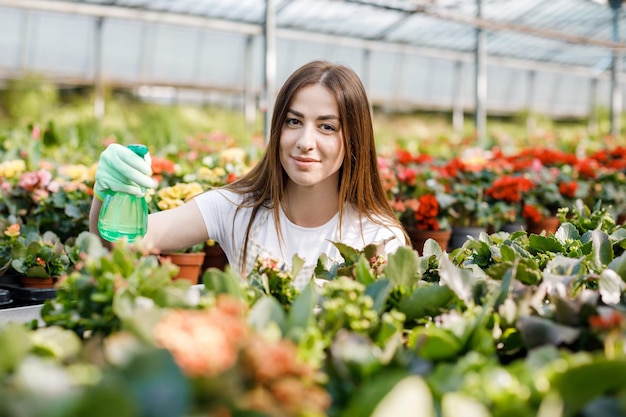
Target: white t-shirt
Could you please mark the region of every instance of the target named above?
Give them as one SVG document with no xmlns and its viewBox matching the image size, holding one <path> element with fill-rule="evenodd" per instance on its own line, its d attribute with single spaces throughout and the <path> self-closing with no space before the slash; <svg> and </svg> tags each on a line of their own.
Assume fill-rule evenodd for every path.
<svg viewBox="0 0 626 417">
<path fill-rule="evenodd" d="M 304 288 L 313 275 L 314 269 L 321 254 L 326 254 L 329 263 L 340 263 L 344 261 L 333 242 L 339 241 L 359 250 L 370 244 L 395 236 L 386 244 L 385 249 L 388 254 L 407 244 L 401 230 L 396 226 L 383 227 L 363 217 L 361 230 L 357 213 L 348 205 L 344 211 L 343 228 L 340 239 L 338 213 L 324 225 L 312 228 L 299 226 L 290 221 L 281 208 L 280 213 L 280 221 L 284 242 L 280 245 L 272 209 L 260 208 L 251 230 L 246 262 L 242 258 L 246 230 L 252 210 L 248 208 L 241 208 L 235 217 L 236 206 L 242 201 L 243 196 L 228 190 L 219 189 L 202 193 L 194 198 L 202 215 L 210 238 L 219 243 L 228 258 L 230 266 L 245 275 L 251 271 L 257 256 L 273 258 L 290 270 L 293 256 L 297 255 L 304 260 L 304 265 L 295 278 L 294 285 L 298 290 Z"/>
</svg>

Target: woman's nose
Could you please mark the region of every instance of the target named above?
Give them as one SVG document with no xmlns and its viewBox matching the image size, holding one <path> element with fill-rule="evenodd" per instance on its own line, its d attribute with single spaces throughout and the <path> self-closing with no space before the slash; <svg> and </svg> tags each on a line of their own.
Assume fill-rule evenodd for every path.
<svg viewBox="0 0 626 417">
<path fill-rule="evenodd" d="M 313 149 L 315 144 L 315 127 L 305 125 L 301 132 L 301 134 L 297 142 L 297 147 L 299 150 L 306 151 Z"/>
</svg>

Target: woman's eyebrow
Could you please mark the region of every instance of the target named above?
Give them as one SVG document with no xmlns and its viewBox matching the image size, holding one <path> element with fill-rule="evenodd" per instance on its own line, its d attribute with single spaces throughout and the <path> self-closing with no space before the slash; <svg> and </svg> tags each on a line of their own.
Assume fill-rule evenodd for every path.
<svg viewBox="0 0 626 417">
<path fill-rule="evenodd" d="M 339 120 L 339 117 L 335 115 L 322 115 L 317 117 L 317 120 Z M 288 113 L 291 113 L 296 116 L 302 118 L 304 118 L 304 114 L 301 113 L 292 109 L 288 109 Z"/>
</svg>

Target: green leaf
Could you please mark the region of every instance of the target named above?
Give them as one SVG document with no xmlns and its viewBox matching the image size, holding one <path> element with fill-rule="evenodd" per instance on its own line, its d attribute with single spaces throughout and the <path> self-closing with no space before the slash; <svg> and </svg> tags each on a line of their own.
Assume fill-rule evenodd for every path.
<svg viewBox="0 0 626 417">
<path fill-rule="evenodd" d="M 526 347 L 530 349 L 548 344 L 555 346 L 572 343 L 580 336 L 580 330 L 575 328 L 558 324 L 548 319 L 534 316 L 526 316 L 520 318 L 516 325 L 521 334 L 523 340 Z"/>
<path fill-rule="evenodd" d="M 357 260 L 361 253 L 362 252 L 350 246 L 340 242 L 333 242 L 333 245 L 336 246 L 348 266 L 354 264 Z"/>
<path fill-rule="evenodd" d="M 292 262 L 291 273 L 293 277 L 297 276 L 300 271 L 305 263 L 304 259 L 303 259 L 296 254 L 294 254 L 292 258 Z"/>
<path fill-rule="evenodd" d="M 0 353 L 0 376 L 7 372 L 15 369 L 21 362 L 24 357 L 30 352 L 32 345 L 28 330 L 22 324 L 10 322 L 0 327 Z"/>
<path fill-rule="evenodd" d="M 384 275 L 392 282 L 392 286 L 394 287 L 402 285 L 411 286 L 417 279 L 418 255 L 411 247 L 401 247 L 394 253 L 389 255 L 388 262 L 384 270 Z"/>
<path fill-rule="evenodd" d="M 355 277 L 357 281 L 365 285 L 369 285 L 371 283 L 375 281 L 375 276 L 371 269 L 370 263 L 365 257 L 361 256 L 358 261 L 356 265 L 355 272 Z"/>
<path fill-rule="evenodd" d="M 380 314 L 384 311 L 386 307 L 386 303 L 391 289 L 391 281 L 385 278 L 377 280 L 366 287 L 365 291 L 365 295 L 369 296 L 374 300 L 374 304 L 373 309 Z"/>
<path fill-rule="evenodd" d="M 285 335 L 286 321 L 285 313 L 281 304 L 272 296 L 264 296 L 257 301 L 252 307 L 248 315 L 248 323 L 259 332 L 267 328 L 273 323 L 277 324 Z"/>
<path fill-rule="evenodd" d="M 514 261 L 516 257 L 516 253 L 514 249 L 508 246 L 504 245 L 503 244 L 500 248 L 500 252 L 502 257 L 502 262 L 510 261 L 510 262 Z"/>
<path fill-rule="evenodd" d="M 230 267 L 227 267 L 225 271 L 214 268 L 209 268 L 203 275 L 202 280 L 206 290 L 218 294 L 228 294 L 233 296 L 238 299 L 244 299 L 244 294 L 240 282 L 240 278 L 234 273 Z"/>
<path fill-rule="evenodd" d="M 476 398 L 471 397 L 467 394 L 460 392 L 451 392 L 444 395 L 441 402 L 442 413 L 441 414 L 442 417 L 455 417 L 459 416 L 468 417 L 491 417 L 491 414 L 486 406 Z"/>
<path fill-rule="evenodd" d="M 612 244 L 609 239 L 608 235 L 600 230 L 591 230 L 592 238 L 592 261 L 597 271 L 601 271 L 612 261 L 614 256 Z"/>
<path fill-rule="evenodd" d="M 391 416 L 414 417 L 434 417 L 435 413 L 432 395 L 428 386 L 420 376 L 410 375 L 398 382 L 379 402 L 371 415 L 373 417 L 387 417 Z"/>
<path fill-rule="evenodd" d="M 581 236 L 577 228 L 573 224 L 565 222 L 567 223 L 562 223 L 555 234 L 555 236 L 559 242 L 564 243 L 568 241 L 575 240 L 580 240 Z"/>
<path fill-rule="evenodd" d="M 616 272 L 620 276 L 623 281 L 626 281 L 626 251 L 618 257 L 614 259 L 608 264 L 607 268 L 612 270 Z"/>
<path fill-rule="evenodd" d="M 442 283 L 446 285 L 462 300 L 469 306 L 473 301 L 473 289 L 478 280 L 471 270 L 459 268 L 451 262 L 448 258 L 444 256 L 440 260 L 440 268 L 439 273 Z"/>
<path fill-rule="evenodd" d="M 530 247 L 536 250 L 543 252 L 550 252 L 561 253 L 565 252 L 565 249 L 561 243 L 554 237 L 549 237 L 533 234 L 529 235 L 529 243 Z"/>
<path fill-rule="evenodd" d="M 571 367 L 562 373 L 557 374 L 554 378 L 552 384 L 564 399 L 569 415 L 576 415 L 588 402 L 601 395 L 626 386 L 626 361 L 622 360 L 611 360 L 600 358 L 590 363 L 586 363 L 578 366 Z"/>
<path fill-rule="evenodd" d="M 606 269 L 601 272 L 598 282 L 599 290 L 602 300 L 606 304 L 618 304 L 620 301 L 622 291 L 626 288 L 626 284 L 622 280 L 620 276 L 614 271 L 609 269 Z"/>
<path fill-rule="evenodd" d="M 32 333 L 32 339 L 34 347 L 39 353 L 45 353 L 60 360 L 65 360 L 76 356 L 81 350 L 82 344 L 80 339 L 75 332 L 64 329 L 58 326 L 51 326 L 38 329 Z"/>
<path fill-rule="evenodd" d="M 414 290 L 410 296 L 401 300 L 399 304 L 398 309 L 405 314 L 407 322 L 427 316 L 436 316 L 442 313 L 454 298 L 454 292 L 448 286 L 428 283 L 420 286 Z"/>
<path fill-rule="evenodd" d="M 142 411 L 137 415 L 160 417 L 171 417 L 184 415 L 188 411 L 191 399 L 191 392 L 188 380 L 182 373 L 169 352 L 163 349 L 148 351 L 139 355 L 124 369 L 123 374 L 130 388 L 130 392 Z"/>
<path fill-rule="evenodd" d="M 288 314 L 286 330 L 287 334 L 298 328 L 305 329 L 313 320 L 315 315 L 314 310 L 319 298 L 316 285 L 314 283 L 312 279 L 307 285 L 298 295 L 295 299 Z"/>
<path fill-rule="evenodd" d="M 409 346 L 413 348 L 418 355 L 424 358 L 432 361 L 449 360 L 455 358 L 461 351 L 463 346 L 461 342 L 450 330 L 438 327 L 419 327 L 415 328 L 409 337 Z"/>
<path fill-rule="evenodd" d="M 394 370 L 390 371 L 386 371 L 376 375 L 376 378 L 367 379 L 351 396 L 349 402 L 339 415 L 339 417 L 370 416 L 375 408 L 390 391 L 401 381 L 407 377 L 408 372 L 403 370 Z"/>
</svg>

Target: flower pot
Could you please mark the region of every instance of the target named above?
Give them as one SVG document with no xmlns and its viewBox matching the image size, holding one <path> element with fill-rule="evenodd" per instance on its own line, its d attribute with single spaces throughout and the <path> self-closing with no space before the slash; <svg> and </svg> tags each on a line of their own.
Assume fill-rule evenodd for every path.
<svg viewBox="0 0 626 417">
<path fill-rule="evenodd" d="M 56 278 L 50 277 L 44 277 L 46 278 L 39 277 L 35 277 L 21 276 L 20 279 L 21 285 L 26 288 L 54 288 L 56 282 Z"/>
<path fill-rule="evenodd" d="M 203 263 L 205 256 L 205 252 L 195 252 L 193 253 L 168 253 L 161 255 L 161 259 L 166 259 L 177 266 L 179 267 L 179 272 L 171 279 L 184 279 L 190 281 L 193 285 L 198 283 Z"/>
<path fill-rule="evenodd" d="M 544 230 L 547 236 L 551 233 L 555 233 L 560 225 L 560 220 L 555 216 L 548 216 L 542 218 L 536 222 L 528 219 L 526 223 L 526 231 L 530 234 L 541 234 Z"/>
<path fill-rule="evenodd" d="M 462 247 L 469 237 L 473 238 L 477 240 L 482 232 L 486 232 L 486 227 L 467 227 L 453 226 L 450 241 L 448 246 L 452 250 Z"/>
<path fill-rule="evenodd" d="M 439 245 L 443 251 L 447 250 L 448 245 L 452 232 L 451 230 L 422 230 L 414 228 L 407 228 L 406 230 L 411 242 L 412 247 L 421 255 L 423 251 L 424 244 L 429 238 L 435 240 Z"/>
<path fill-rule="evenodd" d="M 206 244 L 204 250 L 205 256 L 204 261 L 202 267 L 202 272 L 209 268 L 216 268 L 222 270 L 224 270 L 228 262 L 226 255 L 223 250 L 218 244 L 210 245 Z"/>
</svg>

